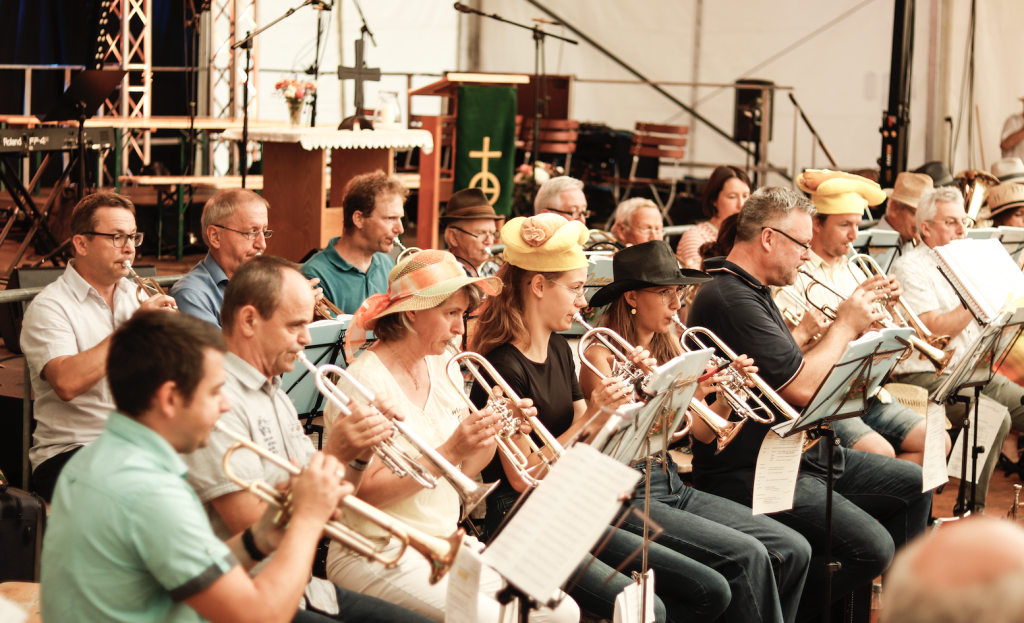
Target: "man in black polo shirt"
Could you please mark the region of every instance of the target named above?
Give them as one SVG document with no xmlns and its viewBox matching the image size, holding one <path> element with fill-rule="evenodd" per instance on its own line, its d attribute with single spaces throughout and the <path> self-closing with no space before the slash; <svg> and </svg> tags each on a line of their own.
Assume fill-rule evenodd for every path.
<svg viewBox="0 0 1024 623">
<path fill-rule="evenodd" d="M 735 350 L 753 357 L 763 379 L 794 407 L 804 407 L 848 344 L 879 318 L 871 303 L 879 296 L 869 280 L 838 308 L 838 315 L 816 348 L 803 357 L 767 287 L 794 284 L 798 268 L 808 259 L 815 206 L 796 191 L 771 187 L 760 189 L 749 198 L 740 212 L 735 245 L 728 257 L 705 261 L 706 270 L 716 278 L 700 288 L 689 314 L 690 325 L 708 327 Z M 916 464 L 835 446 L 832 557 L 843 566 L 833 577 L 832 593 L 837 599 L 876 578 L 890 563 L 894 550 L 925 529 L 931 493 L 921 494 L 922 470 Z M 798 618 L 805 621 L 820 610 L 823 584 L 827 447 L 822 442 L 803 455 L 793 510 L 774 514 L 773 518 L 803 534 L 812 545 L 813 556 Z M 751 506 L 756 457 L 770 426 L 748 421 L 739 435 L 716 457 L 713 446 L 695 442 L 693 479 L 699 489 Z"/>
</svg>

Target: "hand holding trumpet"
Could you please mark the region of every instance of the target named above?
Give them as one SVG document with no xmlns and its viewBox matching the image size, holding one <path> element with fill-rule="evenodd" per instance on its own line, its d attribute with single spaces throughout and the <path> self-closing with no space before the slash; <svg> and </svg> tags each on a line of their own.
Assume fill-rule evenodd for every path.
<svg viewBox="0 0 1024 623">
<path fill-rule="evenodd" d="M 335 457 L 343 464 L 347 464 L 354 460 L 369 461 L 373 454 L 375 447 L 390 437 L 394 428 L 391 419 L 403 420 L 405 416 L 398 412 L 393 402 L 380 393 L 373 402 L 374 406 L 351 403 L 351 415 L 335 419 L 332 432 L 327 441 L 326 452 Z"/>
</svg>

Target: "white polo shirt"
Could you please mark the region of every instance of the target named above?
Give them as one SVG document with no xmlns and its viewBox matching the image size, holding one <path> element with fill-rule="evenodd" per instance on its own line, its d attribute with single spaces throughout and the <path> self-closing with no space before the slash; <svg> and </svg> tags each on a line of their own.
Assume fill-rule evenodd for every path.
<svg viewBox="0 0 1024 623">
<path fill-rule="evenodd" d="M 43 369 L 52 359 L 63 356 L 73 356 L 96 346 L 133 315 L 140 305 L 136 297 L 136 285 L 124 277 L 115 287 L 113 311 L 96 290 L 77 273 L 72 259 L 64 274 L 42 291 L 27 308 L 19 341 L 28 363 L 35 400 L 35 417 L 37 424 L 29 457 L 33 469 L 54 456 L 87 444 L 97 438 L 103 430 L 109 412 L 116 410 L 106 377 L 84 393 L 67 402 L 59 398 L 50 384 L 40 376 Z"/>
</svg>

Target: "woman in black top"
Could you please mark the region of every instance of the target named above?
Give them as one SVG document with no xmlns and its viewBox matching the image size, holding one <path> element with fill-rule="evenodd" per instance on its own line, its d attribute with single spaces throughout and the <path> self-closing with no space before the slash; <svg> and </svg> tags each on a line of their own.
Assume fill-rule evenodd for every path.
<svg viewBox="0 0 1024 623">
<path fill-rule="evenodd" d="M 600 382 L 587 401 L 580 391 L 569 343 L 555 332 L 569 329 L 574 314 L 586 305 L 584 295 L 588 264 L 580 245 L 587 239 L 587 230 L 581 223 L 569 222 L 557 215 L 545 214 L 534 217 L 513 219 L 503 227 L 501 237 L 506 246 L 506 262 L 498 274 L 505 285 L 500 294 L 487 300 L 469 348 L 484 355 L 519 396 L 533 400 L 542 424 L 564 444 L 603 406 L 618 407 L 632 396 L 632 388 L 613 378 Z M 649 564 L 655 569 L 658 621 L 713 621 L 727 608 L 731 594 L 726 580 L 713 570 L 655 542 L 649 549 Z M 603 582 L 614 566 L 642 540 L 625 530 L 614 530 L 610 550 L 605 552 L 570 593 L 581 607 L 605 618 L 612 618 L 615 596 L 631 581 L 621 573 L 609 584 Z M 492 529 L 499 524 L 526 485 L 504 457 L 496 457 L 484 472 L 484 480 L 499 479 L 503 485 L 488 498 L 487 525 Z M 481 388 L 474 387 L 472 397 L 475 404 L 483 404 L 487 397 Z"/>
</svg>

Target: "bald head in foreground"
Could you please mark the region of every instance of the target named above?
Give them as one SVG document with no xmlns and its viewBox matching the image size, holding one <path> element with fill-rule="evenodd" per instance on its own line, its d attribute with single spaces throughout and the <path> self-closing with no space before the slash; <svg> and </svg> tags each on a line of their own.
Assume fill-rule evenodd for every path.
<svg viewBox="0 0 1024 623">
<path fill-rule="evenodd" d="M 884 603 L 880 623 L 965 623 L 969 622 L 1002 623 L 1024 623 L 1024 574 L 1024 530 L 1013 522 L 977 517 L 947 525 L 932 535 L 919 538 L 897 556 L 886 577 Z"/>
</svg>

